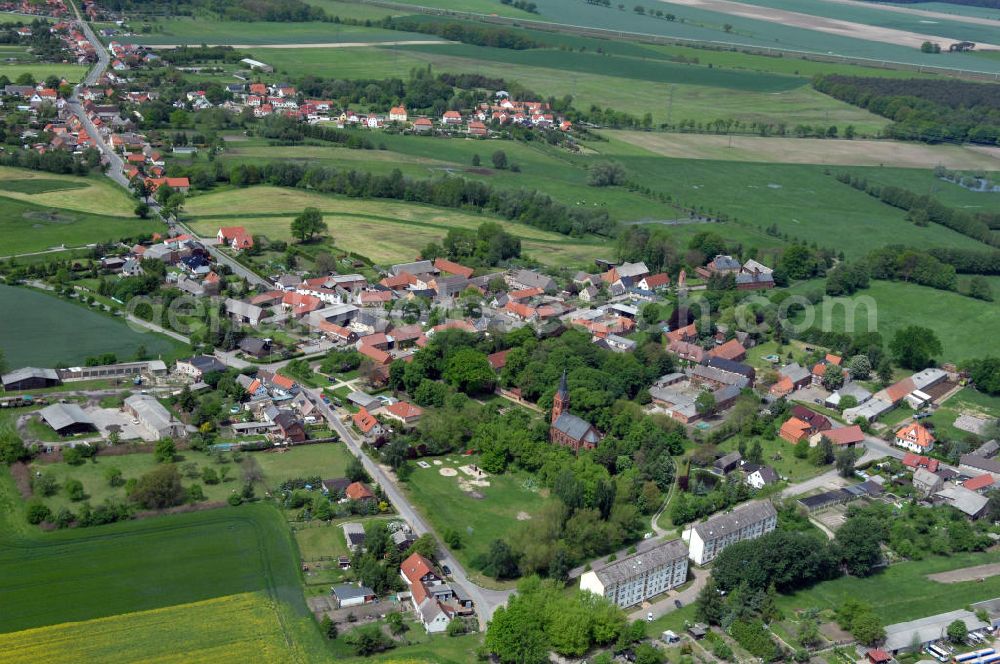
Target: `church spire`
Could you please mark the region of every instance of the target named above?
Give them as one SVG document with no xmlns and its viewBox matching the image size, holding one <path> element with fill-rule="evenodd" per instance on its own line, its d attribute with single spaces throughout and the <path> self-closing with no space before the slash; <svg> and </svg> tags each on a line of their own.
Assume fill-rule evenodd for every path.
<svg viewBox="0 0 1000 664">
<path fill-rule="evenodd" d="M 555 423 L 563 412 L 568 412 L 569 408 L 569 397 L 567 375 L 565 368 L 560 381 L 559 388 L 553 399 L 551 422 Z"/>
</svg>

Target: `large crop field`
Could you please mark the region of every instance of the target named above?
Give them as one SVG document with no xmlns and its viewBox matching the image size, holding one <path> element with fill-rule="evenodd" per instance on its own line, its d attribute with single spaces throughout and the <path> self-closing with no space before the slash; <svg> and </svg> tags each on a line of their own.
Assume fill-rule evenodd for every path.
<svg viewBox="0 0 1000 664">
<path fill-rule="evenodd" d="M 872 281 L 871 286 L 851 298 L 832 298 L 813 308 L 816 326 L 840 332 L 867 331 L 869 307 L 863 304 L 874 302 L 873 317 L 877 329 L 888 341 L 897 330 L 910 325 L 919 325 L 933 330 L 943 346 L 942 360 L 955 362 L 996 353 L 996 335 L 1000 329 L 1000 303 L 977 300 L 956 293 L 937 290 L 918 285 L 900 282 Z M 800 292 L 822 287 L 822 282 L 808 282 L 795 285 L 793 291 Z M 848 306 L 852 301 L 857 302 L 854 312 L 853 326 L 848 324 Z"/>
<path fill-rule="evenodd" d="M 621 162 L 636 179 L 658 191 L 670 193 L 676 200 L 724 212 L 760 229 L 776 224 L 780 230 L 795 238 L 844 251 L 849 258 L 864 255 L 873 247 L 889 244 L 907 243 L 917 246 L 950 246 L 981 249 L 982 244 L 941 226 L 917 227 L 905 220 L 904 212 L 886 205 L 868 195 L 840 183 L 822 166 L 750 163 L 678 159 L 647 156 L 651 153 L 620 148 L 620 143 L 606 146 L 607 154 Z"/>
<path fill-rule="evenodd" d="M 220 225 L 232 223 L 235 218 L 250 232 L 278 240 L 291 240 L 290 225 L 292 218 L 309 205 L 323 210 L 332 241 L 338 248 L 359 253 L 378 263 L 384 264 L 412 259 L 430 242 L 440 242 L 450 228 L 476 228 L 485 221 L 496 221 L 521 238 L 524 252 L 544 263 L 559 265 L 580 265 L 607 251 L 605 245 L 595 240 L 579 240 L 486 216 L 421 205 L 387 201 L 346 199 L 297 190 L 262 186 L 241 190 L 222 191 L 192 198 L 187 205 L 187 214 L 193 219 L 191 226 L 200 235 L 213 236 Z"/>
<path fill-rule="evenodd" d="M 0 63 L 0 76 L 4 76 L 13 81 L 25 73 L 29 73 L 37 80 L 42 80 L 50 76 L 57 76 L 73 83 L 79 82 L 88 70 L 88 66 L 64 63 Z"/>
<path fill-rule="evenodd" d="M 143 333 L 133 330 L 122 321 L 88 310 L 83 307 L 34 290 L 0 285 L 0 311 L 5 312 L 0 330 L 0 346 L 12 368 L 27 366 L 54 366 L 59 363 L 71 365 L 80 364 L 89 356 L 112 352 L 122 361 L 131 359 L 142 344 L 152 358 L 161 355 L 172 357 L 180 347 L 175 341 L 154 333 Z"/>
<path fill-rule="evenodd" d="M 632 10 L 632 5 L 604 7 L 579 0 L 538 0 L 540 15 L 528 20 L 608 30 L 678 38 L 722 45 L 741 45 L 759 48 L 775 48 L 793 51 L 841 55 L 924 65 L 997 71 L 1000 66 L 974 54 L 963 54 L 943 58 L 923 53 L 907 44 L 889 42 L 876 26 L 864 30 L 842 31 L 838 34 L 816 30 L 815 25 L 769 20 L 769 14 L 754 16 L 752 4 L 746 11 L 727 11 L 719 4 L 689 0 L 647 4 L 646 8 L 658 9 L 675 15 L 678 20 L 670 21 L 651 15 L 648 11 L 641 14 Z M 478 11 L 461 0 L 424 0 L 421 5 L 469 11 Z M 925 26 L 921 33 L 933 33 L 933 26 Z M 530 22 L 522 20 L 522 24 L 531 26 Z"/>
<path fill-rule="evenodd" d="M 572 48 L 566 51 L 553 48 L 518 51 L 457 44 L 390 46 L 350 49 L 250 49 L 254 56 L 275 66 L 279 76 L 308 75 L 361 78 L 407 77 L 413 67 L 430 65 L 438 72 L 471 72 L 520 83 L 538 92 L 542 97 L 572 95 L 578 108 L 609 107 L 639 116 L 649 112 L 656 123 L 692 120 L 702 122 L 731 117 L 747 122 L 823 125 L 854 126 L 858 132 L 874 135 L 888 123 L 885 119 L 822 94 L 810 88 L 807 76 L 819 71 L 859 71 L 855 68 L 741 54 L 669 47 L 653 47 L 534 33 L 544 43 Z M 671 60 L 680 56 L 703 64 L 685 64 Z M 862 70 L 876 75 L 886 70 Z"/>
<path fill-rule="evenodd" d="M 27 664 L 44 661 L 100 662 L 105 663 L 147 661 L 180 664 L 190 662 L 285 662 L 290 660 L 307 661 L 294 642 L 286 639 L 281 627 L 282 617 L 272 601 L 263 593 L 242 593 L 202 601 L 78 622 L 70 622 L 0 635 L 0 645 L 6 662 Z"/>
<path fill-rule="evenodd" d="M 826 96 L 812 89 L 803 77 L 710 68 L 698 65 L 549 50 L 516 51 L 463 45 L 455 46 L 399 46 L 397 50 L 430 63 L 439 71 L 467 71 L 515 81 L 548 95 L 572 95 L 578 107 L 585 109 L 594 104 L 638 115 L 652 113 L 654 123 L 673 122 L 690 119 L 701 122 L 722 118 L 734 118 L 746 122 L 837 125 L 843 127 L 852 123 L 860 132 L 875 133 L 887 123 L 884 119 Z"/>
<path fill-rule="evenodd" d="M 44 206 L 5 197 L 11 191 L 5 187 L 11 183 L 0 183 L 0 257 L 64 247 L 80 247 L 98 242 L 116 242 L 124 238 L 135 238 L 141 235 L 163 230 L 163 223 L 155 221 L 124 217 L 114 217 Z"/>
<path fill-rule="evenodd" d="M 136 43 L 148 45 L 201 44 L 257 45 L 266 44 L 303 44 L 372 43 L 413 39 L 426 40 L 436 40 L 433 36 L 381 29 L 324 22 L 232 22 L 197 19 L 172 18 L 152 22 L 158 32 L 136 35 L 134 39 Z"/>
<path fill-rule="evenodd" d="M 110 216 L 132 217 L 135 202 L 126 192 L 106 178 L 98 176 L 83 177 L 48 173 L 16 168 L 0 167 L 0 197 L 9 198 L 44 206 L 80 212 Z"/>
<path fill-rule="evenodd" d="M 1000 41 L 1000 28 L 986 21 L 973 22 L 963 20 L 940 17 L 929 20 L 927 16 L 905 12 L 886 11 L 878 5 L 858 3 L 846 3 L 835 0 L 817 0 L 807 3 L 796 2 L 792 0 L 741 0 L 742 3 L 780 10 L 804 13 L 809 15 L 917 33 L 928 33 L 958 41 L 967 40 L 980 43 Z M 924 7 L 922 2 L 918 8 Z"/>
<path fill-rule="evenodd" d="M 664 156 L 692 159 L 757 162 L 874 166 L 896 166 L 918 169 L 933 165 L 942 165 L 952 169 L 983 170 L 1000 170 L 1000 148 L 975 148 L 958 145 L 931 145 L 911 142 L 860 140 L 838 140 L 666 133 L 624 131 L 612 133 L 615 137 Z"/>
<path fill-rule="evenodd" d="M 4 606 L 18 606 L 18 610 L 0 614 L 0 632 L 8 632 L 148 610 L 241 593 L 265 590 L 282 603 L 298 595 L 298 578 L 292 541 L 277 511 L 266 505 L 252 505 L 118 523 L 106 526 L 43 533 L 24 522 L 24 509 L 8 471 L 0 475 L 0 504 L 3 508 L 0 536 L 0 599 Z"/>
</svg>

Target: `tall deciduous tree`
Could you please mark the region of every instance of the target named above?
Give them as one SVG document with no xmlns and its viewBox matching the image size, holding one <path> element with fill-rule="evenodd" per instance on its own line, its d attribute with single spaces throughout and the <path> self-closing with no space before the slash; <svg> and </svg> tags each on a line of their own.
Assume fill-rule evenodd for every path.
<svg viewBox="0 0 1000 664">
<path fill-rule="evenodd" d="M 323 215 L 317 208 L 311 207 L 306 207 L 303 212 L 294 218 L 291 224 L 291 233 L 302 242 L 306 242 L 312 239 L 316 235 L 327 231 L 327 225 L 323 219 Z"/>
</svg>

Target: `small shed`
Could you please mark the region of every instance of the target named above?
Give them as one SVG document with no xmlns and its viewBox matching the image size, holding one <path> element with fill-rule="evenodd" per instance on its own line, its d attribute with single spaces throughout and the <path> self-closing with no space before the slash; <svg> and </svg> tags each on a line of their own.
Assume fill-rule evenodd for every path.
<svg viewBox="0 0 1000 664">
<path fill-rule="evenodd" d="M 339 584 L 332 587 L 331 592 L 337 600 L 340 608 L 344 608 L 361 605 L 372 602 L 376 599 L 376 595 L 374 591 L 368 587 L 351 584 Z"/>
</svg>

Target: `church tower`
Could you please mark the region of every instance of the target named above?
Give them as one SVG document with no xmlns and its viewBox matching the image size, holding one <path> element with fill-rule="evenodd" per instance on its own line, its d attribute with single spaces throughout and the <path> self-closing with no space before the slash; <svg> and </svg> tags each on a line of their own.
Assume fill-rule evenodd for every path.
<svg viewBox="0 0 1000 664">
<path fill-rule="evenodd" d="M 553 399 L 551 423 L 555 423 L 563 412 L 569 412 L 570 400 L 568 389 L 567 374 L 565 368 L 561 378 L 559 389 Z"/>
</svg>

